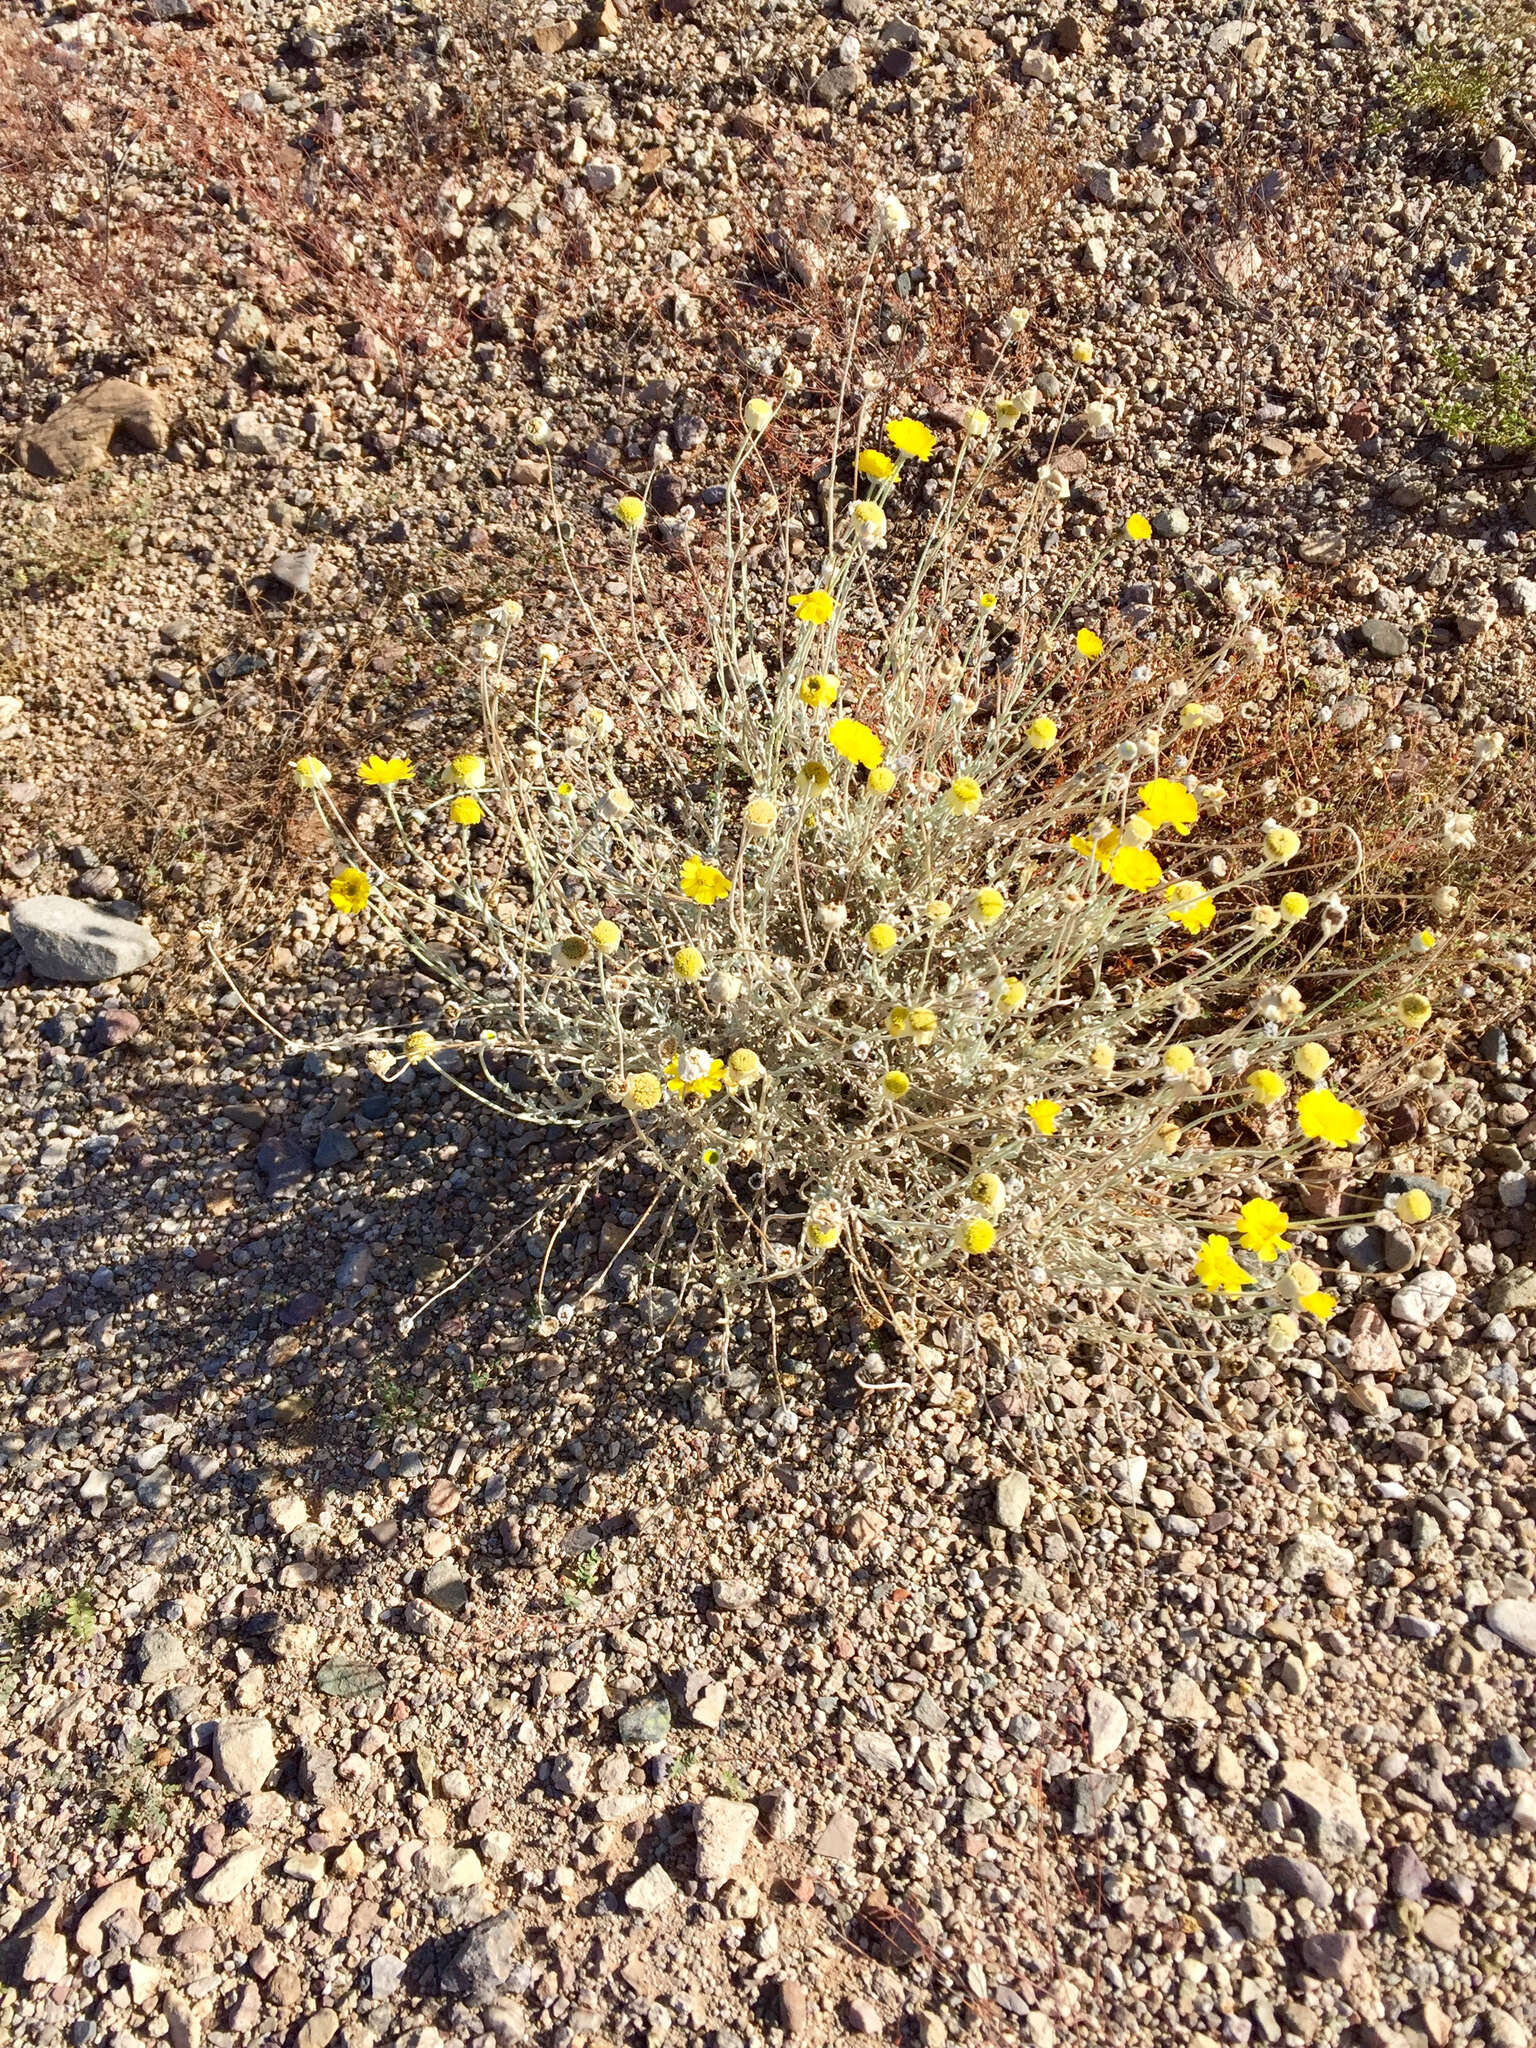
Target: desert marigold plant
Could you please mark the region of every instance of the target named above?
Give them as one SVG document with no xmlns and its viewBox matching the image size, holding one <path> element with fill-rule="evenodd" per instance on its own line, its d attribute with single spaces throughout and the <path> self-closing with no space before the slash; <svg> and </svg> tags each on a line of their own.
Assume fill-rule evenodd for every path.
<svg viewBox="0 0 1536 2048">
<path fill-rule="evenodd" d="M 1017 402 L 969 412 L 936 513 L 918 512 L 903 475 L 942 468 L 938 437 L 918 420 L 893 414 L 877 447 L 842 450 L 849 489 L 823 557 L 777 585 L 744 543 L 743 477 L 781 408 L 754 404 L 726 486 L 727 554 L 708 605 L 709 652 L 665 738 L 634 771 L 608 714 L 553 717 L 546 702 L 560 647 L 518 643 L 511 606 L 484 620 L 478 671 L 480 733 L 440 767 L 374 754 L 355 771 L 390 826 L 365 840 L 323 762 L 294 763 L 337 844 L 331 901 L 418 955 L 462 960 L 451 1007 L 454 1086 L 507 1113 L 608 1130 L 622 1154 L 645 1161 L 712 1235 L 717 1269 L 733 1283 L 769 1282 L 835 1255 L 886 1306 L 970 1267 L 1258 1311 L 1272 1345 L 1334 1305 L 1290 1244 L 1284 1194 L 1304 1166 L 1362 1144 L 1367 1108 L 1350 1097 L 1351 1033 L 1408 1035 L 1432 1014 L 1422 995 L 1368 996 L 1383 974 L 1332 963 L 1333 921 L 1284 881 L 1302 837 L 1278 822 L 1240 839 L 1223 828 L 1224 789 L 1200 774 L 1199 671 L 1174 679 L 1160 713 L 1104 747 L 1075 746 L 1072 679 L 1116 652 L 1063 608 L 1026 659 L 1000 653 L 997 603 L 954 602 L 961 543 Z M 691 670 L 643 553 L 644 505 L 627 497 L 615 514 L 627 560 L 633 649 L 664 650 L 668 676 Z M 920 520 L 907 582 L 873 573 L 869 538 Z M 576 581 L 594 646 L 622 680 L 628 661 Z M 1339 831 L 1334 896 L 1342 908 L 1355 876 L 1353 840 Z M 1116 524 L 1117 541 L 1146 542 L 1149 523 L 1133 510 Z M 414 1042 L 391 1072 L 443 1055 Z"/>
</svg>

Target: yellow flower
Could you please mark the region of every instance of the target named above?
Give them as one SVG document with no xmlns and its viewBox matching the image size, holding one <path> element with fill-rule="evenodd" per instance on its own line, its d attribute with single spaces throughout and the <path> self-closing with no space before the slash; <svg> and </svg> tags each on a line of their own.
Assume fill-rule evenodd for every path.
<svg viewBox="0 0 1536 2048">
<path fill-rule="evenodd" d="M 1163 1066 L 1168 1073 L 1180 1077 L 1190 1074 L 1194 1069 L 1197 1063 L 1196 1055 L 1190 1047 L 1184 1044 L 1174 1044 L 1166 1049 L 1163 1058 Z"/>
<path fill-rule="evenodd" d="M 1410 949 L 1416 953 L 1421 954 L 1429 952 L 1437 942 L 1437 934 L 1431 928 L 1424 928 L 1410 935 Z"/>
<path fill-rule="evenodd" d="M 1244 1203 L 1239 1210 L 1242 1228 L 1237 1242 L 1267 1264 L 1283 1254 L 1290 1258 L 1294 1248 L 1285 1240 L 1283 1233 L 1290 1225 L 1291 1219 L 1279 1205 L 1265 1198 L 1255 1198 Z"/>
<path fill-rule="evenodd" d="M 1410 992 L 1401 996 L 1396 1003 L 1396 1013 L 1400 1021 L 1409 1029 L 1416 1029 L 1428 1022 L 1433 1013 L 1431 1003 L 1423 995 Z"/>
<path fill-rule="evenodd" d="M 1341 1148 L 1357 1144 L 1365 1127 L 1362 1113 L 1338 1098 L 1327 1087 L 1318 1087 L 1300 1097 L 1297 1107 L 1298 1122 L 1304 1134 Z"/>
<path fill-rule="evenodd" d="M 660 1079 L 653 1074 L 642 1072 L 629 1077 L 625 1087 L 624 1098 L 632 1108 L 644 1111 L 655 1109 L 662 1102 L 663 1090 Z"/>
<path fill-rule="evenodd" d="M 972 1201 L 996 1215 L 1003 1207 L 1006 1199 L 1004 1185 L 999 1176 L 991 1171 L 983 1171 L 976 1174 L 969 1184 L 968 1193 Z"/>
<path fill-rule="evenodd" d="M 1337 1298 L 1333 1293 L 1323 1290 L 1314 1290 L 1300 1296 L 1298 1305 L 1321 1321 L 1326 1321 L 1336 1312 L 1338 1304 Z"/>
<path fill-rule="evenodd" d="M 1027 986 L 1024 981 L 1016 977 L 1009 976 L 1004 978 L 1003 985 L 996 998 L 999 1009 L 1006 1013 L 1011 1013 L 1019 1008 L 1027 998 Z"/>
<path fill-rule="evenodd" d="M 1293 923 L 1305 917 L 1310 909 L 1310 902 L 1306 895 L 1298 891 L 1288 891 L 1281 898 L 1278 908 L 1283 919 Z"/>
<path fill-rule="evenodd" d="M 967 410 L 964 417 L 964 428 L 968 437 L 981 438 L 990 432 L 992 422 L 989 415 L 981 408 L 972 408 Z"/>
<path fill-rule="evenodd" d="M 1171 885 L 1165 892 L 1165 902 L 1170 906 L 1167 913 L 1171 921 L 1180 925 L 1192 936 L 1209 927 L 1214 920 L 1215 908 L 1213 900 L 1197 882 L 1182 881 Z"/>
<path fill-rule="evenodd" d="M 697 981 L 703 973 L 705 962 L 702 954 L 696 947 L 684 946 L 676 951 L 672 958 L 673 969 L 680 980 L 690 983 Z"/>
<path fill-rule="evenodd" d="M 906 1007 L 897 1005 L 889 1010 L 886 1022 L 887 1033 L 892 1037 L 901 1037 L 907 1035 L 910 1029 L 911 1013 Z"/>
<path fill-rule="evenodd" d="M 883 744 L 875 734 L 858 719 L 840 718 L 832 723 L 827 736 L 829 744 L 845 760 L 871 770 L 879 766 L 883 757 Z"/>
<path fill-rule="evenodd" d="M 645 505 L 639 497 L 632 495 L 625 495 L 618 500 L 615 509 L 616 515 L 623 525 L 632 531 L 638 530 L 644 522 L 646 514 Z"/>
<path fill-rule="evenodd" d="M 1433 1212 L 1433 1204 L 1430 1198 L 1422 1189 L 1411 1188 L 1394 1197 L 1395 1212 L 1408 1223 L 1417 1224 L 1426 1221 Z"/>
<path fill-rule="evenodd" d="M 1279 1074 L 1267 1068 L 1258 1068 L 1250 1071 L 1245 1077 L 1245 1084 L 1261 1104 L 1268 1106 L 1280 1101 L 1287 1092 L 1287 1084 Z"/>
<path fill-rule="evenodd" d="M 830 707 L 837 697 L 839 684 L 837 677 L 816 671 L 803 677 L 798 687 L 798 693 L 802 702 L 812 709 L 825 709 Z"/>
<path fill-rule="evenodd" d="M 1163 880 L 1163 871 L 1155 856 L 1147 849 L 1134 846 L 1121 846 L 1115 851 L 1108 870 L 1110 882 L 1138 893 L 1144 893 L 1156 887 Z"/>
<path fill-rule="evenodd" d="M 1207 1236 L 1193 1268 L 1193 1276 L 1203 1288 L 1212 1293 L 1221 1292 L 1236 1298 L 1249 1283 L 1250 1277 L 1233 1257 L 1229 1241 L 1225 1236 L 1213 1233 Z"/>
<path fill-rule="evenodd" d="M 1071 835 L 1069 842 L 1071 848 L 1086 857 L 1095 860 L 1101 872 L 1107 874 L 1120 843 L 1118 831 L 1110 830 L 1091 842 L 1085 835 L 1077 834 Z"/>
<path fill-rule="evenodd" d="M 726 1068 L 723 1061 L 695 1048 L 689 1048 L 666 1062 L 665 1071 L 668 1077 L 667 1086 L 670 1091 L 705 1098 L 719 1091 L 724 1085 Z"/>
<path fill-rule="evenodd" d="M 925 915 L 934 925 L 943 925 L 953 913 L 953 906 L 942 899 L 934 898 L 925 905 Z"/>
<path fill-rule="evenodd" d="M 680 873 L 680 886 L 683 894 L 690 900 L 707 908 L 730 894 L 731 880 L 719 869 L 691 855 L 683 864 Z"/>
<path fill-rule="evenodd" d="M 1255 932 L 1267 935 L 1277 930 L 1282 920 L 1280 912 L 1270 905 L 1258 905 L 1251 910 L 1249 918 L 1250 928 Z"/>
<path fill-rule="evenodd" d="M 302 755 L 290 763 L 300 787 L 311 791 L 321 789 L 332 781 L 331 771 L 314 755 Z"/>
<path fill-rule="evenodd" d="M 894 949 L 898 942 L 898 934 L 895 928 L 888 923 L 878 922 L 869 928 L 866 934 L 866 942 L 872 952 L 878 955 L 884 955 Z"/>
<path fill-rule="evenodd" d="M 835 607 L 834 598 L 829 591 L 818 589 L 807 593 L 791 596 L 788 600 L 790 607 L 803 624 L 824 625 L 832 618 Z"/>
<path fill-rule="evenodd" d="M 804 1228 L 807 1242 L 816 1249 L 829 1249 L 838 1242 L 842 1226 L 842 1214 L 835 1200 L 822 1199 L 812 1204 L 808 1212 Z"/>
<path fill-rule="evenodd" d="M 1273 826 L 1266 832 L 1264 842 L 1266 853 L 1271 860 L 1283 863 L 1293 858 L 1300 849 L 1300 838 L 1292 829 L 1282 826 Z"/>
<path fill-rule="evenodd" d="M 1004 397 L 995 402 L 995 415 L 1000 426 L 1010 431 L 1018 425 L 1025 416 L 1024 407 L 1017 400 Z"/>
<path fill-rule="evenodd" d="M 1295 1318 L 1288 1313 L 1278 1312 L 1269 1317 L 1266 1327 L 1266 1348 L 1274 1355 L 1281 1355 L 1293 1348 L 1300 1335 L 1300 1327 Z"/>
<path fill-rule="evenodd" d="M 367 785 L 386 786 L 411 779 L 415 770 L 408 758 L 398 757 L 384 758 L 374 753 L 366 762 L 360 764 L 357 771 L 360 780 Z"/>
<path fill-rule="evenodd" d="M 1075 643 L 1078 653 L 1088 659 L 1096 658 L 1103 653 L 1103 643 L 1100 637 L 1090 629 L 1083 627 L 1078 630 L 1075 637 Z"/>
<path fill-rule="evenodd" d="M 765 1070 L 756 1050 L 744 1047 L 733 1050 L 726 1063 L 726 1083 L 731 1089 L 751 1085 L 764 1078 Z"/>
<path fill-rule="evenodd" d="M 808 761 L 797 771 L 796 784 L 798 792 L 803 796 L 818 794 L 830 787 L 830 773 L 825 764 L 818 761 Z"/>
<path fill-rule="evenodd" d="M 439 1043 L 430 1031 L 418 1030 L 408 1034 L 402 1048 L 402 1058 L 409 1062 L 414 1063 L 428 1059 L 440 1049 Z"/>
<path fill-rule="evenodd" d="M 955 814 L 964 817 L 974 816 L 979 810 L 982 797 L 981 785 L 971 777 L 960 776 L 955 778 L 950 786 L 947 799 L 949 807 Z"/>
<path fill-rule="evenodd" d="M 1192 793 L 1177 781 L 1159 777 L 1141 786 L 1139 794 L 1145 816 L 1150 818 L 1154 827 L 1170 826 L 1181 836 L 1187 836 L 1199 815 L 1198 805 Z"/>
<path fill-rule="evenodd" d="M 1056 721 L 1043 714 L 1034 719 L 1026 729 L 1026 739 L 1032 750 L 1044 752 L 1055 743 L 1059 729 Z"/>
<path fill-rule="evenodd" d="M 884 1074 L 881 1084 L 885 1096 L 892 1101 L 899 1101 L 909 1092 L 911 1084 L 909 1076 L 903 1071 L 898 1069 L 891 1069 Z"/>
<path fill-rule="evenodd" d="M 371 884 L 367 875 L 356 867 L 349 866 L 340 871 L 329 883 L 329 895 L 333 906 L 344 913 L 356 915 L 365 907 L 371 892 Z"/>
<path fill-rule="evenodd" d="M 996 593 L 988 591 L 984 591 L 978 594 L 976 601 L 979 609 L 983 611 L 990 611 L 996 607 L 998 601 Z"/>
<path fill-rule="evenodd" d="M 971 900 L 971 912 L 979 923 L 988 924 L 997 920 L 1007 908 L 1006 899 L 1001 891 L 994 886 L 988 885 L 976 891 Z"/>
<path fill-rule="evenodd" d="M 583 965 L 589 957 L 591 949 L 586 939 L 578 935 L 571 935 L 559 941 L 554 950 L 554 963 L 558 969 L 576 969 Z"/>
<path fill-rule="evenodd" d="M 1070 353 L 1073 361 L 1081 365 L 1091 364 L 1094 359 L 1094 350 L 1092 342 L 1086 337 L 1081 336 L 1074 339 L 1070 345 Z"/>
<path fill-rule="evenodd" d="M 929 460 L 936 446 L 936 438 L 929 429 L 910 417 L 900 416 L 887 421 L 885 430 L 888 440 L 901 454 L 923 461 Z"/>
<path fill-rule="evenodd" d="M 1024 1104 L 1024 1111 L 1042 1135 L 1054 1135 L 1063 1106 L 1060 1102 L 1047 1098 L 1038 1098 Z"/>
<path fill-rule="evenodd" d="M 591 927 L 589 935 L 592 944 L 602 956 L 608 957 L 616 952 L 621 942 L 622 934 L 617 923 L 607 918 L 599 920 Z"/>
<path fill-rule="evenodd" d="M 882 506 L 872 500 L 860 499 L 852 506 L 851 515 L 860 544 L 867 548 L 879 547 L 885 541 L 888 523 L 887 514 Z"/>
<path fill-rule="evenodd" d="M 452 800 L 449 807 L 449 817 L 456 826 L 468 828 L 481 823 L 484 815 L 481 805 L 473 796 L 461 795 Z"/>
<path fill-rule="evenodd" d="M 936 1013 L 924 1008 L 915 1008 L 909 1013 L 908 1032 L 915 1044 L 921 1047 L 931 1043 L 937 1031 L 938 1021 Z"/>
<path fill-rule="evenodd" d="M 877 796 L 888 796 L 896 785 L 897 779 L 896 773 L 887 766 L 879 765 L 869 771 L 867 781 L 867 787 L 870 793 Z"/>
<path fill-rule="evenodd" d="M 475 790 L 483 787 L 486 780 L 486 763 L 481 756 L 466 753 L 453 756 L 449 762 L 450 773 L 455 783 L 465 789 Z"/>
<path fill-rule="evenodd" d="M 963 1219 L 957 1228 L 956 1237 L 957 1248 L 968 1255 L 984 1255 L 990 1252 L 995 1244 L 997 1236 L 996 1226 L 988 1219 L 983 1217 Z"/>
<path fill-rule="evenodd" d="M 1307 1041 L 1298 1048 L 1293 1056 L 1293 1062 L 1298 1072 L 1306 1079 L 1313 1082 L 1319 1081 L 1332 1063 L 1332 1055 L 1317 1041 Z"/>
<path fill-rule="evenodd" d="M 1138 541 L 1146 541 L 1152 537 L 1152 526 L 1145 516 L 1139 513 L 1132 513 L 1125 522 L 1125 533 L 1128 538 Z"/>
<path fill-rule="evenodd" d="M 894 475 L 896 466 L 892 460 L 881 451 L 872 448 L 861 451 L 855 464 L 860 475 L 875 481 L 883 481 Z"/>
</svg>

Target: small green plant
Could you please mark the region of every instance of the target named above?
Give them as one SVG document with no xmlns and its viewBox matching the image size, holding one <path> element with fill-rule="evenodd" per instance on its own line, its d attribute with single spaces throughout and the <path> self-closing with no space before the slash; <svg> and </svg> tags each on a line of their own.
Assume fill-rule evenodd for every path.
<svg viewBox="0 0 1536 2048">
<path fill-rule="evenodd" d="M 83 1587 L 65 1596 L 58 1609 L 62 1624 L 77 1642 L 89 1642 L 96 1631 L 96 1614 L 93 1588 Z"/>
<path fill-rule="evenodd" d="M 593 1547 L 581 1555 L 570 1569 L 570 1582 L 563 1595 L 563 1604 L 569 1608 L 575 1608 L 594 1591 L 601 1570 L 602 1554 L 600 1548 Z"/>
<path fill-rule="evenodd" d="M 103 1833 L 119 1838 L 132 1835 L 155 1839 L 164 1834 L 171 1818 L 164 1785 L 147 1764 L 148 1745 L 141 1739 L 133 1743 L 125 1760 L 103 1776 L 98 1786 L 98 1824 Z"/>
<path fill-rule="evenodd" d="M 1511 65 L 1505 57 L 1483 58 L 1431 50 L 1419 58 L 1386 89 L 1391 114 L 1377 125 L 1387 129 L 1413 118 L 1432 119 L 1446 125 L 1481 130 L 1492 107 L 1502 98 L 1511 78 Z"/>
<path fill-rule="evenodd" d="M 1501 362 L 1490 355 L 1470 360 L 1451 347 L 1444 347 L 1437 356 L 1438 369 L 1457 387 L 1431 404 L 1428 416 L 1432 426 L 1450 437 L 1486 447 L 1498 447 L 1522 453 L 1536 445 L 1536 359 L 1514 355 Z"/>
<path fill-rule="evenodd" d="M 368 1388 L 369 1425 L 374 1432 L 382 1434 L 419 1422 L 427 1411 L 426 1391 L 387 1367 L 376 1365 L 369 1375 Z"/>
<path fill-rule="evenodd" d="M 96 1630 L 96 1615 L 93 1590 L 86 1585 L 62 1595 L 46 1594 L 30 1600 L 19 1600 L 0 1612 L 0 1705 L 9 1699 L 17 1689 L 23 1669 L 38 1646 L 49 1636 L 62 1628 L 77 1642 L 88 1643 Z"/>
</svg>

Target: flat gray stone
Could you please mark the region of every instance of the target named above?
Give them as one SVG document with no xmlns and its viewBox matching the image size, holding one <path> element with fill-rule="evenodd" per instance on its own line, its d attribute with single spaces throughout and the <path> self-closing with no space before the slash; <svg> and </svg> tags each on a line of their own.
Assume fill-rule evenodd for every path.
<svg viewBox="0 0 1536 2048">
<path fill-rule="evenodd" d="M 1536 1599 L 1502 1598 L 1491 1603 L 1485 1610 L 1482 1618 L 1485 1626 L 1525 1657 L 1536 1657 Z"/>
<path fill-rule="evenodd" d="M 656 1864 L 647 1869 L 629 1885 L 624 1894 L 625 1905 L 632 1912 L 642 1915 L 648 1915 L 663 1910 L 678 1897 L 677 1886 L 663 1866 Z"/>
<path fill-rule="evenodd" d="M 480 1922 L 469 1934 L 451 1960 L 440 1972 L 443 1991 L 475 2005 L 493 2000 L 527 1949 L 518 1919 L 508 1911 Z"/>
<path fill-rule="evenodd" d="M 143 1631 L 136 1646 L 135 1655 L 136 1671 L 139 1684 L 155 1692 L 162 1690 L 187 1667 L 188 1657 L 182 1642 L 174 1633 L 164 1627 L 150 1627 Z"/>
<path fill-rule="evenodd" d="M 858 1730 L 853 1736 L 852 1743 L 855 1754 L 868 1766 L 885 1776 L 899 1776 L 903 1768 L 900 1752 L 891 1737 L 883 1731 L 876 1729 Z"/>
<path fill-rule="evenodd" d="M 1032 1488 L 1026 1474 L 1011 1470 L 998 1480 L 996 1490 L 996 1510 L 998 1522 L 1005 1530 L 1019 1531 L 1023 1530 L 1032 1501 Z"/>
<path fill-rule="evenodd" d="M 50 980 L 93 985 L 137 972 L 158 958 L 161 945 L 148 928 L 86 902 L 53 895 L 27 899 L 14 906 L 10 914 L 10 929 L 33 973 Z"/>
<path fill-rule="evenodd" d="M 215 1769 L 222 1783 L 236 1794 L 252 1794 L 261 1790 L 276 1768 L 276 1754 L 271 1726 L 263 1717 L 237 1716 L 220 1720 L 214 1726 L 212 1748 Z"/>
<path fill-rule="evenodd" d="M 1298 1810 L 1313 1853 L 1324 1864 L 1362 1855 L 1370 1846 L 1370 1836 L 1353 1778 L 1342 1767 L 1327 1776 L 1298 1758 L 1284 1763 L 1278 1785 Z"/>
<path fill-rule="evenodd" d="M 314 570 L 318 562 L 320 551 L 317 546 L 311 545 L 303 548 L 278 554 L 269 565 L 268 572 L 272 579 L 295 596 L 308 595 Z"/>
<path fill-rule="evenodd" d="M 1127 1710 L 1117 1696 L 1105 1689 L 1096 1687 L 1089 1691 L 1087 1702 L 1087 1717 L 1090 1742 L 1090 1760 L 1095 1767 L 1102 1764 L 1120 1748 L 1128 1731 L 1129 1723 Z"/>
<path fill-rule="evenodd" d="M 705 1882 L 720 1883 L 736 1870 L 756 1829 L 759 1817 L 756 1805 L 721 1797 L 709 1797 L 700 1803 L 695 1822 L 696 1844 L 696 1875 Z"/>
</svg>

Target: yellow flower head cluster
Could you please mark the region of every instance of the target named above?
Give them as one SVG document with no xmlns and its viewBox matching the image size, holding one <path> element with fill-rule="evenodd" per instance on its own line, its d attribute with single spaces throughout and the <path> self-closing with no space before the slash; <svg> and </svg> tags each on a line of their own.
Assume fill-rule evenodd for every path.
<svg viewBox="0 0 1536 2048">
<path fill-rule="evenodd" d="M 853 764 L 872 770 L 879 766 L 883 758 L 883 744 L 870 728 L 857 719 L 841 718 L 831 724 L 827 734 L 828 742 L 841 757 Z"/>
<path fill-rule="evenodd" d="M 935 436 L 929 429 L 910 417 L 900 416 L 888 421 L 885 429 L 888 440 L 903 455 L 925 462 L 931 458 L 937 445 Z"/>
<path fill-rule="evenodd" d="M 798 688 L 799 697 L 804 704 L 813 709 L 827 709 L 836 701 L 839 686 L 837 677 L 816 671 L 803 677 Z"/>
<path fill-rule="evenodd" d="M 1290 1225 L 1290 1219 L 1282 1208 L 1271 1200 L 1256 1198 L 1244 1203 L 1239 1212 L 1241 1227 L 1238 1241 L 1243 1248 L 1249 1250 L 1265 1263 L 1270 1263 L 1283 1254 L 1289 1257 L 1292 1251 L 1283 1234 Z"/>
<path fill-rule="evenodd" d="M 386 758 L 374 754 L 358 766 L 358 777 L 363 783 L 373 786 L 388 786 L 412 779 L 414 772 L 413 766 L 409 759 L 399 756 Z"/>
<path fill-rule="evenodd" d="M 834 615 L 835 602 L 831 592 L 821 589 L 790 596 L 788 603 L 802 624 L 825 625 Z"/>
<path fill-rule="evenodd" d="M 329 897 L 334 907 L 342 912 L 355 915 L 365 907 L 371 893 L 371 884 L 366 874 L 356 867 L 349 866 L 341 870 L 329 883 Z"/>
<path fill-rule="evenodd" d="M 708 907 L 728 896 L 732 885 L 730 879 L 719 869 L 691 855 L 682 865 L 680 873 L 680 887 L 685 897 L 701 906 Z"/>
<path fill-rule="evenodd" d="M 1318 1087 L 1303 1094 L 1297 1105 L 1298 1122 L 1304 1134 L 1339 1148 L 1351 1146 L 1359 1142 L 1364 1126 L 1364 1118 L 1361 1112 L 1341 1100 L 1325 1087 Z"/>
</svg>

